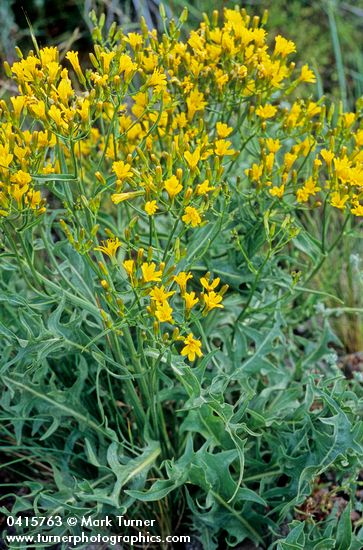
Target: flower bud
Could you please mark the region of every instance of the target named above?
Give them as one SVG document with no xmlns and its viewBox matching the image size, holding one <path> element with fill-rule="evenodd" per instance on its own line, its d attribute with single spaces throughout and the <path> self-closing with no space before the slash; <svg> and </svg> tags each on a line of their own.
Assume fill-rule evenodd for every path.
<svg viewBox="0 0 363 550">
<path fill-rule="evenodd" d="M 100 282 L 103 289 L 105 290 L 109 290 L 110 287 L 108 282 L 104 279 L 103 278 Z"/>
</svg>

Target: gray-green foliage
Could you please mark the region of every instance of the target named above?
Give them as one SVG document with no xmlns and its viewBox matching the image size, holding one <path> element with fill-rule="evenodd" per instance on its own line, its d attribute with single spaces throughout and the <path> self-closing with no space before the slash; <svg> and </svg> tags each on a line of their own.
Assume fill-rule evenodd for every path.
<svg viewBox="0 0 363 550">
<path fill-rule="evenodd" d="M 158 365 L 160 391 L 156 400 L 164 409 L 172 447 L 166 448 L 149 434 L 149 418 L 139 418 L 128 399 L 130 385 L 137 379 L 120 337 L 121 361 L 114 361 L 108 341 L 110 331 L 104 328 L 94 297 L 96 281 L 82 255 L 74 251 L 51 220 L 32 245 L 43 260 L 41 286 L 37 286 L 25 264 L 20 278 L 12 253 L 2 252 L 0 328 L 2 393 L 0 402 L 1 448 L 6 457 L 4 468 L 20 480 L 10 489 L 11 513 L 100 516 L 125 513 L 133 517 L 153 518 L 161 508 L 162 532 L 170 533 L 181 520 L 184 531 L 195 532 L 207 550 L 236 544 L 248 538 L 262 547 L 285 549 L 360 549 L 362 532 L 352 534 L 348 511 L 355 506 L 355 493 L 363 452 L 363 426 L 360 420 L 361 402 L 357 383 L 346 381 L 335 366 L 336 356 L 330 344 L 339 345 L 326 317 L 298 335 L 295 328 L 306 322 L 321 294 L 311 294 L 287 272 L 286 261 L 298 268 L 301 262 L 316 261 L 318 246 L 289 216 L 266 215 L 261 219 L 258 202 L 251 209 L 250 196 L 239 193 L 241 203 L 230 203 L 220 227 L 210 226 L 196 230 L 188 246 L 189 260 L 194 262 L 195 273 L 209 269 L 231 285 L 223 314 L 213 314 L 200 330 L 208 353 L 196 369 L 188 366 L 169 351 Z M 323 522 L 296 520 L 296 511 L 305 501 L 324 474 L 334 476 L 335 493 L 339 488 L 351 501 L 337 523 L 337 510 L 334 504 Z M 51 256 L 45 247 L 45 240 L 57 235 Z M 295 244 L 290 259 L 281 252 L 288 242 Z M 52 527 L 48 531 L 55 534 L 66 532 L 66 528 Z M 151 348 L 145 351 L 145 359 L 158 353 Z M 27 491 L 17 492 L 16 487 L 25 487 Z"/>
</svg>

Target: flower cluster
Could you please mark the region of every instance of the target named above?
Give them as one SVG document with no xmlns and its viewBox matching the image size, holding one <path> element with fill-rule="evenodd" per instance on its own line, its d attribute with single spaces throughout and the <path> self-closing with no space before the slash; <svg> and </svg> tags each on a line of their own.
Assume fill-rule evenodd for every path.
<svg viewBox="0 0 363 550">
<path fill-rule="evenodd" d="M 272 203 L 282 201 L 297 209 L 327 203 L 358 216 L 363 215 L 362 193 L 363 167 L 361 107 L 354 113 L 328 111 L 322 101 L 295 99 L 295 89 L 302 82 L 315 83 L 314 72 L 306 64 L 297 70 L 289 58 L 295 51 L 295 44 L 278 34 L 270 48 L 266 31 L 258 18 L 252 18 L 243 10 L 225 10 L 222 24 L 216 12 L 184 41 L 179 38 L 183 15 L 178 24 L 172 22 L 162 38 L 142 24 L 141 33 L 124 33 L 113 25 L 105 38 L 98 28 L 94 51 L 90 55 L 91 68 L 82 69 L 77 51 L 69 51 L 61 65 L 57 48 L 47 47 L 20 57 L 11 67 L 5 62 L 6 73 L 17 83 L 19 94 L 0 104 L 0 220 L 19 227 L 47 215 L 47 202 L 60 205 L 63 231 L 76 249 L 87 256 L 100 280 L 102 309 L 109 320 L 121 315 L 148 314 L 162 340 L 160 325 L 175 325 L 179 331 L 173 341 L 183 338 L 182 354 L 193 360 L 201 355 L 201 341 L 192 335 L 198 318 L 222 307 L 222 299 L 227 287 L 217 290 L 220 280 L 207 274 L 201 278 L 199 287 L 186 288 L 193 276 L 192 265 L 182 266 L 192 234 L 218 218 L 225 204 L 241 185 L 256 196 L 266 195 Z M 112 260 L 106 267 L 102 254 Z"/>
</svg>

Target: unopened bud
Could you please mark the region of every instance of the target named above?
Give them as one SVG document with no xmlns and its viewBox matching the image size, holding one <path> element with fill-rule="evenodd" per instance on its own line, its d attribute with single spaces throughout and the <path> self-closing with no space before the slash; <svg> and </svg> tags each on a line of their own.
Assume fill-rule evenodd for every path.
<svg viewBox="0 0 363 550">
<path fill-rule="evenodd" d="M 96 179 L 103 185 L 107 184 L 106 183 L 106 180 L 102 174 L 100 173 L 102 172 L 97 171 L 95 174 Z"/>
<path fill-rule="evenodd" d="M 109 290 L 110 287 L 108 282 L 104 279 L 103 278 L 100 282 L 101 285 L 104 290 Z"/>
</svg>

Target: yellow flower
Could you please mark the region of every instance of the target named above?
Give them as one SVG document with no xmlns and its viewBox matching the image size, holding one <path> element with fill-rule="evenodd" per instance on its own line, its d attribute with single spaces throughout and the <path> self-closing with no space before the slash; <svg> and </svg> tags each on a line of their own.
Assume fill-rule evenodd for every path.
<svg viewBox="0 0 363 550">
<path fill-rule="evenodd" d="M 286 39 L 280 35 L 275 36 L 275 45 L 274 54 L 277 55 L 281 55 L 283 58 L 296 51 L 295 43 Z"/>
<path fill-rule="evenodd" d="M 230 135 L 233 130 L 233 129 L 226 124 L 221 122 L 217 122 L 216 127 L 217 133 L 220 138 L 225 138 L 229 135 Z"/>
<path fill-rule="evenodd" d="M 111 258 L 114 258 L 118 249 L 121 245 L 121 243 L 117 237 L 115 238 L 110 238 L 105 241 L 102 241 L 104 245 L 96 247 L 94 249 L 102 252 Z"/>
<path fill-rule="evenodd" d="M 175 294 L 175 291 L 166 291 L 164 285 L 160 286 L 162 287 L 156 287 L 158 286 L 153 287 L 153 288 L 150 293 L 150 298 L 154 301 L 161 303 L 165 302 L 168 298 L 174 294 Z"/>
<path fill-rule="evenodd" d="M 208 312 L 215 308 L 221 308 L 225 307 L 219 302 L 222 302 L 222 296 L 213 291 L 211 291 L 207 294 L 203 293 L 203 296 L 205 304 L 205 312 Z"/>
<path fill-rule="evenodd" d="M 363 129 L 359 130 L 358 130 L 354 136 L 354 138 L 358 147 L 362 147 L 363 145 Z"/>
<path fill-rule="evenodd" d="M 297 155 L 292 153 L 287 152 L 284 156 L 284 167 L 287 172 L 289 171 L 296 160 L 297 159 Z"/>
<path fill-rule="evenodd" d="M 270 104 L 266 104 L 265 106 L 261 106 L 257 107 L 256 112 L 257 116 L 258 116 L 263 119 L 271 118 L 275 115 L 277 111 L 277 107 Z"/>
<path fill-rule="evenodd" d="M 71 64 L 73 69 L 77 74 L 80 70 L 81 72 L 81 69 L 78 56 L 78 52 L 72 51 L 68 51 L 65 57 Z"/>
<path fill-rule="evenodd" d="M 148 82 L 149 86 L 155 87 L 154 88 L 156 93 L 160 93 L 162 91 L 166 88 L 167 82 L 166 75 L 163 73 L 161 73 L 160 69 L 154 69 L 153 73 L 150 77 Z"/>
<path fill-rule="evenodd" d="M 44 120 L 46 117 L 45 105 L 44 101 L 40 100 L 29 104 L 29 107 L 32 113 L 38 118 L 42 120 Z"/>
<path fill-rule="evenodd" d="M 326 149 L 322 149 L 320 152 L 321 155 L 328 167 L 330 168 L 335 155 L 334 156 L 334 152 L 331 151 Z"/>
<path fill-rule="evenodd" d="M 313 117 L 321 113 L 321 108 L 316 102 L 310 101 L 308 104 L 306 113 L 308 117 L 312 118 Z"/>
<path fill-rule="evenodd" d="M 173 175 L 165 181 L 164 186 L 164 188 L 168 193 L 170 199 L 173 200 L 176 195 L 179 194 L 183 187 L 182 186 L 179 181 L 175 175 Z"/>
<path fill-rule="evenodd" d="M 160 322 L 173 322 L 172 316 L 172 312 L 173 310 L 170 306 L 167 301 L 163 301 L 165 302 L 159 303 L 158 302 L 157 306 L 155 314 L 157 318 Z"/>
<path fill-rule="evenodd" d="M 301 69 L 301 73 L 299 79 L 300 81 L 310 83 L 315 83 L 316 81 L 316 77 L 313 71 L 310 69 L 309 68 L 307 64 L 305 64 Z"/>
<path fill-rule="evenodd" d="M 133 175 L 132 171 L 129 169 L 131 169 L 131 165 L 122 161 L 117 161 L 112 164 L 112 168 L 116 175 L 119 182 L 120 181 L 121 182 L 127 178 Z"/>
<path fill-rule="evenodd" d="M 129 260 L 125 260 L 123 263 L 123 266 L 126 272 L 129 276 L 132 276 L 133 273 L 135 268 L 135 264 L 134 260 L 130 259 Z"/>
<path fill-rule="evenodd" d="M 9 143 L 4 144 L 3 146 L 0 142 L 0 168 L 8 168 L 8 167 L 11 162 L 13 158 L 13 155 L 9 153 Z"/>
<path fill-rule="evenodd" d="M 204 99 L 204 94 L 198 91 L 198 89 L 193 89 L 195 90 L 192 90 L 186 101 L 187 105 L 188 113 L 188 119 L 191 120 L 196 112 L 200 110 L 203 110 L 207 103 Z"/>
<path fill-rule="evenodd" d="M 322 189 L 316 185 L 316 182 L 311 176 L 305 183 L 303 187 L 297 191 L 297 198 L 298 202 L 306 202 L 308 199 L 310 195 L 314 195 L 319 191 Z"/>
<path fill-rule="evenodd" d="M 284 193 L 285 187 L 283 183 L 281 186 L 275 186 L 269 189 L 269 192 L 271 196 L 275 197 L 282 198 Z"/>
<path fill-rule="evenodd" d="M 218 277 L 213 280 L 210 283 L 210 275 L 209 273 L 205 276 L 200 278 L 200 282 L 202 285 L 207 291 L 208 292 L 212 291 L 218 286 L 220 282 L 220 278 Z"/>
<path fill-rule="evenodd" d="M 42 67 L 46 68 L 50 63 L 55 62 L 57 61 L 58 57 L 58 51 L 56 47 L 45 47 L 40 50 L 39 55 L 41 60 L 42 66 Z"/>
<path fill-rule="evenodd" d="M 182 217 L 182 219 L 188 226 L 189 224 L 193 227 L 195 227 L 201 224 L 201 218 L 198 212 L 194 207 L 188 206 L 185 209 L 185 213 Z"/>
<path fill-rule="evenodd" d="M 196 357 L 197 356 L 201 358 L 203 354 L 201 350 L 201 344 L 200 340 L 194 338 L 191 332 L 185 339 L 184 337 L 184 343 L 185 345 L 181 351 L 181 355 L 183 356 L 187 356 L 189 361 L 194 361 Z"/>
<path fill-rule="evenodd" d="M 355 215 L 356 216 L 363 217 L 363 204 L 359 204 L 358 201 L 351 210 L 351 213 Z"/>
<path fill-rule="evenodd" d="M 200 195 L 205 195 L 209 192 L 214 190 L 216 188 L 214 187 L 210 187 L 209 184 L 209 180 L 205 179 L 202 183 L 197 186 L 197 194 Z"/>
<path fill-rule="evenodd" d="M 198 146 L 192 154 L 190 151 L 185 151 L 184 156 L 184 157 L 188 164 L 191 170 L 195 169 L 200 159 L 200 147 Z"/>
<path fill-rule="evenodd" d="M 142 45 L 143 41 L 142 37 L 140 34 L 134 33 L 129 33 L 127 37 L 127 41 L 128 41 L 132 49 L 137 49 Z"/>
<path fill-rule="evenodd" d="M 27 194 L 25 202 L 30 205 L 30 206 L 34 211 L 39 206 L 42 200 L 41 194 L 40 191 L 38 191 L 30 190 Z M 43 211 L 45 211 L 45 208 L 43 208 Z"/>
<path fill-rule="evenodd" d="M 267 173 L 271 173 L 274 165 L 275 156 L 274 153 L 270 153 L 266 156 L 265 161 L 265 166 Z"/>
<path fill-rule="evenodd" d="M 12 182 L 21 186 L 29 184 L 31 181 L 31 177 L 29 173 L 22 171 L 24 170 L 20 170 L 11 176 L 11 182 Z"/>
<path fill-rule="evenodd" d="M 26 82 L 33 82 L 36 75 L 38 71 L 37 67 L 40 63 L 39 59 L 34 56 L 28 56 L 27 58 L 13 64 L 12 67 L 12 71 L 16 76 L 19 82 L 23 83 Z"/>
<path fill-rule="evenodd" d="M 348 194 L 341 196 L 339 192 L 333 192 L 331 196 L 331 198 L 330 202 L 332 206 L 340 209 L 344 209 L 345 208 L 345 204 L 349 198 Z"/>
<path fill-rule="evenodd" d="M 126 77 L 137 69 L 137 65 L 133 62 L 130 56 L 126 54 L 122 54 L 120 57 L 119 62 L 119 70 L 118 68 L 119 73 L 124 73 Z"/>
<path fill-rule="evenodd" d="M 20 185 L 16 184 L 11 186 L 10 190 L 11 194 L 17 202 L 17 203 L 19 207 L 21 206 L 22 198 L 25 194 L 28 191 L 29 187 L 28 185 Z"/>
<path fill-rule="evenodd" d="M 195 292 L 193 291 L 189 292 L 191 293 L 185 292 L 185 294 L 183 296 L 185 303 L 186 310 L 189 311 L 197 304 L 199 300 L 198 299 L 195 295 Z"/>
<path fill-rule="evenodd" d="M 177 274 L 179 275 L 174 276 L 174 281 L 179 285 L 180 289 L 182 295 L 185 294 L 187 281 L 193 278 L 193 275 L 189 272 L 187 273 L 182 271 Z"/>
<path fill-rule="evenodd" d="M 279 150 L 281 146 L 280 141 L 279 139 L 274 140 L 273 138 L 267 138 L 265 142 L 268 149 L 270 153 L 277 153 Z"/>
<path fill-rule="evenodd" d="M 150 263 L 144 262 L 141 267 L 144 282 L 150 282 L 154 281 L 157 282 L 161 281 L 162 272 L 161 270 L 157 271 L 156 270 L 156 265 L 154 262 Z"/>
<path fill-rule="evenodd" d="M 349 157 L 345 156 L 341 158 L 335 158 L 334 160 L 334 164 L 335 170 L 337 175 L 343 183 L 347 182 L 349 180 L 350 176 L 351 162 L 348 158 Z"/>
<path fill-rule="evenodd" d="M 344 113 L 343 118 L 344 126 L 347 128 L 351 127 L 355 121 L 356 119 L 356 114 L 352 112 L 347 112 L 349 113 Z"/>
<path fill-rule="evenodd" d="M 48 82 L 52 83 L 56 80 L 58 73 L 61 70 L 61 66 L 56 62 L 52 62 L 47 65 L 48 77 Z M 82 74 L 83 80 L 84 78 Z"/>
<path fill-rule="evenodd" d="M 89 116 L 90 102 L 87 98 L 83 98 L 85 99 L 82 99 L 80 108 L 78 109 L 78 113 L 79 113 L 83 122 L 85 122 L 87 121 Z"/>
<path fill-rule="evenodd" d="M 51 105 L 50 109 L 48 110 L 48 114 L 49 116 L 55 123 L 58 127 L 67 128 L 67 124 L 65 122 L 62 118 L 62 113 L 60 109 L 54 105 Z"/>
<path fill-rule="evenodd" d="M 70 81 L 69 78 L 62 78 L 59 84 L 57 89 L 59 98 L 60 99 L 62 104 L 66 106 L 68 105 L 68 103 L 69 99 L 73 96 L 74 92 Z"/>
<path fill-rule="evenodd" d="M 156 200 L 151 200 L 153 201 L 147 201 L 145 204 L 144 209 L 146 213 L 150 216 L 153 216 L 157 210 L 158 209 L 157 205 Z"/>
<path fill-rule="evenodd" d="M 115 57 L 116 53 L 117 52 L 112 51 L 110 52 L 101 52 L 100 56 L 102 59 L 103 72 L 107 74 L 108 73 L 109 73 L 110 64 L 113 58 Z"/>
<path fill-rule="evenodd" d="M 229 149 L 230 145 L 231 147 L 231 142 L 227 140 L 222 139 L 215 141 L 215 153 L 219 156 L 232 155 L 236 152 L 235 151 L 234 149 Z"/>
<path fill-rule="evenodd" d="M 15 116 L 18 118 L 26 104 L 26 97 L 19 95 L 21 96 L 15 96 L 10 98 L 10 99 L 12 103 Z"/>
</svg>

